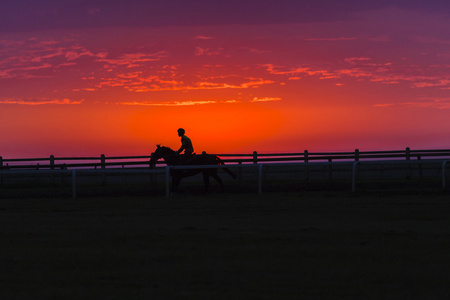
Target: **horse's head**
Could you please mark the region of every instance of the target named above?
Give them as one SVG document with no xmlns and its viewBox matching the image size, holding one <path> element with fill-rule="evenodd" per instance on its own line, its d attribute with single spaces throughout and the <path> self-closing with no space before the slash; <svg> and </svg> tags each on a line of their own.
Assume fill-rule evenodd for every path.
<svg viewBox="0 0 450 300">
<path fill-rule="evenodd" d="M 167 147 L 158 145 L 155 151 L 151 154 L 150 165 L 152 167 L 154 167 L 156 163 L 159 159 L 164 158 L 175 153 L 175 151 Z"/>
</svg>

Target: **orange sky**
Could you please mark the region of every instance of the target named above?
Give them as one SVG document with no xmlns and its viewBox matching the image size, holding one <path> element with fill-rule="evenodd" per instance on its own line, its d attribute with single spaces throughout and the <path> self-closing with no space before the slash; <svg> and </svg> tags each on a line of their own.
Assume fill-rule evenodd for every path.
<svg viewBox="0 0 450 300">
<path fill-rule="evenodd" d="M 182 127 L 193 141 L 196 152 L 206 151 L 211 153 L 294 152 L 312 151 L 385 150 L 412 148 L 450 148 L 448 140 L 450 128 L 450 55 L 447 31 L 449 20 L 440 12 L 387 7 L 357 11 L 340 19 L 268 24 L 209 24 L 158 26 L 101 26 L 89 28 L 54 28 L 0 31 L 0 156 L 7 158 L 15 157 L 106 155 L 148 155 L 159 143 L 176 149 L 181 145 L 175 129 Z"/>
</svg>

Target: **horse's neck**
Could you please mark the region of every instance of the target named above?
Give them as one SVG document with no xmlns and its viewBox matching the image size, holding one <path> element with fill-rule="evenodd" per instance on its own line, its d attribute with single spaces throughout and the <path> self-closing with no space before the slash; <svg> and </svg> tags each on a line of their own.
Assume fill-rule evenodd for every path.
<svg viewBox="0 0 450 300">
<path fill-rule="evenodd" d="M 172 165 L 176 164 L 177 159 L 176 156 L 176 152 L 173 150 L 169 148 L 168 149 L 167 154 L 162 157 L 167 165 Z"/>
<path fill-rule="evenodd" d="M 167 165 L 173 165 L 177 164 L 175 162 L 175 158 L 174 156 L 170 156 L 168 157 L 164 157 L 163 159 Z"/>
</svg>

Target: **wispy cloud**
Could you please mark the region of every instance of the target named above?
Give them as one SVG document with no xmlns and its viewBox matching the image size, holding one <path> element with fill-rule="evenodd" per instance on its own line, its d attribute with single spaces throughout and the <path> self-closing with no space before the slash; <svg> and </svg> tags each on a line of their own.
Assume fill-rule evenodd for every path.
<svg viewBox="0 0 450 300">
<path fill-rule="evenodd" d="M 99 89 L 91 88 L 75 88 L 77 89 L 72 89 L 73 92 L 85 91 L 94 92 L 98 90 Z"/>
<path fill-rule="evenodd" d="M 302 73 L 310 69 L 301 67 L 295 69 L 291 69 L 286 71 L 282 71 L 278 69 L 282 68 L 284 68 L 279 66 L 275 66 L 272 64 L 266 64 L 262 66 L 267 68 L 266 69 L 270 74 L 283 75 L 290 75 Z"/>
<path fill-rule="evenodd" d="M 419 88 L 434 87 L 439 87 L 445 89 L 450 89 L 450 78 L 446 79 L 432 78 L 428 78 L 428 80 L 424 81 L 415 82 L 414 85 L 414 86 Z"/>
<path fill-rule="evenodd" d="M 283 98 L 275 97 L 267 97 L 259 98 L 255 97 L 249 102 L 266 102 L 281 101 L 282 99 Z"/>
<path fill-rule="evenodd" d="M 340 36 L 336 37 L 320 37 L 300 38 L 305 41 L 316 42 L 341 42 L 365 40 L 375 42 L 385 42 L 390 41 L 390 40 L 389 36 L 385 35 L 373 36 L 366 36 L 360 35 L 362 36 L 354 36 L 344 37 Z"/>
<path fill-rule="evenodd" d="M 197 83 L 197 87 L 192 87 L 194 88 L 189 87 L 188 89 L 238 89 L 255 88 L 268 84 L 272 84 L 275 82 L 271 80 L 266 80 L 262 78 L 247 78 L 247 81 L 236 85 L 236 84 L 221 83 L 207 82 L 201 82 Z"/>
<path fill-rule="evenodd" d="M 34 38 L 28 40 L 16 41 L 10 41 L 4 40 L 0 41 L 2 48 L 0 51 L 0 78 L 43 78 L 55 76 L 51 71 L 37 73 L 36 71 L 46 69 L 56 69 L 75 65 L 75 61 L 83 56 L 100 58 L 105 56 L 106 54 L 102 52 L 96 54 L 77 44 L 73 41 L 64 41 L 42 40 Z"/>
<path fill-rule="evenodd" d="M 195 101 L 191 100 L 187 100 L 185 101 L 172 101 L 168 102 L 146 101 L 138 101 L 122 102 L 119 104 L 124 105 L 149 106 L 190 106 L 203 105 L 212 104 L 225 103 L 230 104 L 239 103 L 239 101 L 235 100 L 227 100 L 223 101 L 213 100 L 201 100 Z"/>
<path fill-rule="evenodd" d="M 283 68 L 284 67 L 276 66 L 272 65 L 274 64 L 267 64 L 263 65 L 270 74 L 281 75 L 291 75 L 301 74 L 303 73 L 312 76 L 319 76 L 322 78 L 334 78 L 337 76 L 331 72 L 327 70 L 319 69 L 314 69 L 310 67 L 299 67 L 294 69 L 284 70 L 279 70 Z"/>
<path fill-rule="evenodd" d="M 198 35 L 194 38 L 196 39 L 203 40 L 209 40 L 214 38 L 211 37 L 202 35 Z"/>
<path fill-rule="evenodd" d="M 135 53 L 125 54 L 117 58 L 104 58 L 95 60 L 98 62 L 104 62 L 110 65 L 119 66 L 126 66 L 127 68 L 138 67 L 143 65 L 143 63 L 158 61 L 162 58 L 167 56 L 167 53 L 164 51 L 160 51 L 156 53 Z"/>
<path fill-rule="evenodd" d="M 334 71 L 335 75 L 338 77 L 340 77 L 344 75 L 346 76 L 359 78 L 364 77 L 373 77 L 373 73 L 370 71 L 365 70 L 360 68 L 352 68 L 350 69 L 342 69 Z"/>
<path fill-rule="evenodd" d="M 84 102 L 84 100 L 76 101 L 68 99 L 61 99 L 41 98 L 0 98 L 0 104 L 8 104 L 29 105 L 33 106 L 36 105 L 44 105 L 48 104 L 61 105 L 76 105 L 80 104 Z"/>
<path fill-rule="evenodd" d="M 318 76 L 319 79 L 325 79 L 354 78 L 359 81 L 366 80 L 377 83 L 386 84 L 394 84 L 407 83 L 414 88 L 437 88 L 445 90 L 450 89 L 450 75 L 448 75 L 449 65 L 432 65 L 424 67 L 399 63 L 395 64 L 388 62 L 376 62 L 373 58 L 362 56 L 360 57 L 349 57 L 344 59 L 343 63 L 332 65 L 329 69 L 315 68 L 314 66 L 290 68 L 283 66 L 276 66 L 272 64 L 268 64 L 262 65 L 269 74 L 279 76 L 287 76 L 287 80 L 298 80 L 302 79 L 299 75 L 303 74 L 311 76 Z"/>
<path fill-rule="evenodd" d="M 345 58 L 344 61 L 348 63 L 355 64 L 356 62 L 360 62 L 369 61 L 371 60 L 371 58 L 365 57 L 351 57 L 349 58 Z"/>
<path fill-rule="evenodd" d="M 339 41 L 349 41 L 356 40 L 359 38 L 353 37 L 337 37 L 335 38 L 307 38 L 304 40 L 309 41 L 332 41 L 330 42 Z"/>
<path fill-rule="evenodd" d="M 44 69 L 48 69 L 53 67 L 53 65 L 46 63 L 42 63 L 44 64 L 38 64 L 31 66 L 32 65 L 25 66 L 25 64 L 24 64 L 20 67 L 13 67 L 0 69 L 0 77 L 5 78 L 13 78 L 17 77 L 26 78 L 40 78 L 51 77 L 48 75 L 34 75 L 27 73 L 30 71 L 35 71 Z"/>
<path fill-rule="evenodd" d="M 77 59 L 83 56 L 92 57 L 96 57 L 103 58 L 107 56 L 107 53 L 105 52 L 101 52 L 97 54 L 92 53 L 92 52 L 81 47 L 78 46 L 73 49 L 70 49 L 65 52 L 65 56 L 69 62 Z"/>
<path fill-rule="evenodd" d="M 211 76 L 202 80 L 198 81 L 198 76 L 191 76 L 191 78 L 186 77 L 183 72 L 177 73 L 177 68 L 165 68 L 165 65 L 161 70 L 154 69 L 151 76 L 147 70 L 146 74 L 142 71 L 114 74 L 114 76 L 101 78 L 100 82 L 94 84 L 94 88 L 101 89 L 111 87 L 121 87 L 133 92 L 179 91 L 200 90 L 225 89 L 240 89 L 257 88 L 263 85 L 276 83 L 274 81 L 262 78 L 252 77 L 243 77 L 235 75 L 225 75 Z M 96 77 L 87 77 L 86 80 L 95 81 Z"/>
<path fill-rule="evenodd" d="M 246 47 L 241 47 L 239 48 L 254 54 L 259 54 L 270 53 L 273 51 L 267 50 L 262 50 L 254 48 Z"/>
<path fill-rule="evenodd" d="M 196 46 L 195 49 L 194 54 L 197 56 L 203 56 L 201 55 L 211 56 L 218 55 L 222 53 L 223 48 L 204 48 Z"/>
<path fill-rule="evenodd" d="M 415 36 L 411 38 L 418 43 L 429 44 L 448 45 L 450 45 L 450 41 L 448 39 L 438 38 L 427 36 Z"/>
<path fill-rule="evenodd" d="M 390 103 L 384 103 L 382 104 L 374 104 L 373 107 L 379 107 L 381 108 L 393 106 L 396 104 Z"/>
<path fill-rule="evenodd" d="M 375 107 L 384 108 L 396 106 L 410 107 L 415 108 L 422 108 L 445 109 L 450 109 L 450 98 L 419 98 L 414 101 L 398 103 L 392 103 L 376 104 L 372 105 Z"/>
</svg>

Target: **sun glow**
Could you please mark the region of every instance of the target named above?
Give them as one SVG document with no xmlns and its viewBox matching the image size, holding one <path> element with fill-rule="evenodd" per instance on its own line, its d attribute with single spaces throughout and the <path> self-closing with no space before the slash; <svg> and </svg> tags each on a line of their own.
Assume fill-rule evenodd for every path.
<svg viewBox="0 0 450 300">
<path fill-rule="evenodd" d="M 179 139 L 176 134 L 177 128 L 182 127 L 186 130 L 186 135 L 192 139 L 196 153 L 204 151 L 218 153 L 222 153 L 247 149 L 253 149 L 254 144 L 271 138 L 279 132 L 283 123 L 283 116 L 280 111 L 250 104 L 215 104 L 190 107 L 159 107 L 141 111 L 135 114 L 130 121 L 130 128 L 136 136 L 156 144 L 162 144 L 174 148 L 179 147 Z"/>
</svg>

